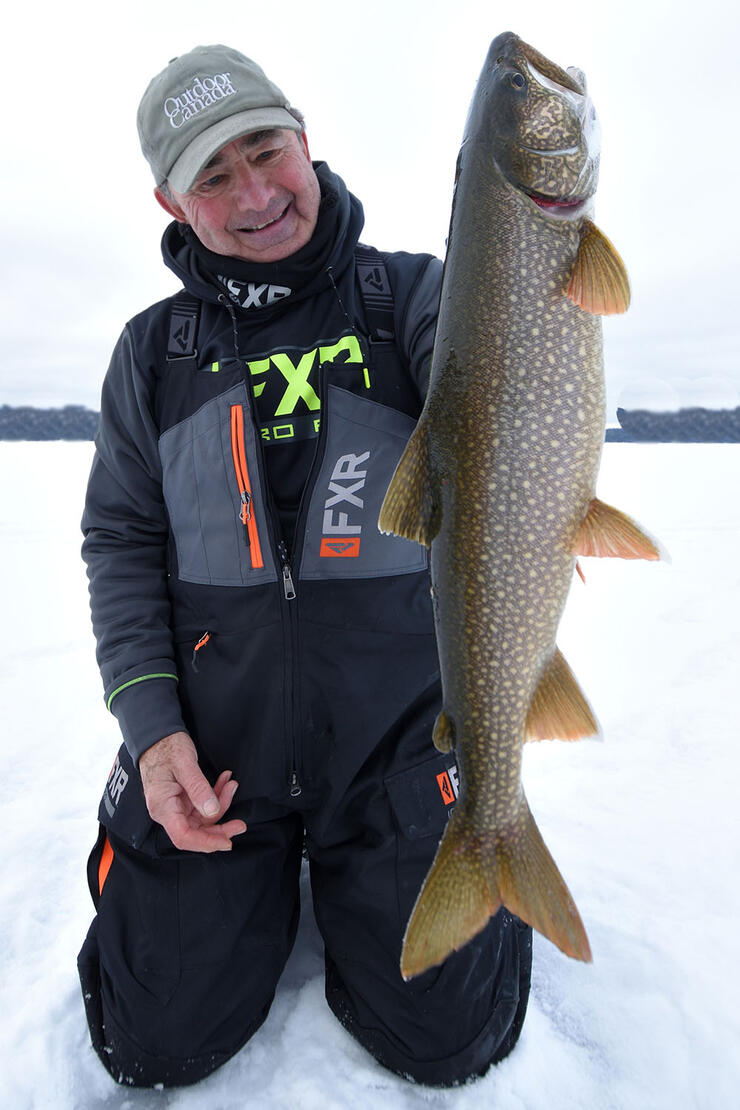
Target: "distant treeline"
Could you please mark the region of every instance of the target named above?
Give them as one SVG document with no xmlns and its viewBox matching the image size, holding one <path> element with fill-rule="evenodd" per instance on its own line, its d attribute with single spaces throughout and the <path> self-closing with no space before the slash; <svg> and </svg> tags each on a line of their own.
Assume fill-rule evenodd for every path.
<svg viewBox="0 0 740 1110">
<path fill-rule="evenodd" d="M 726 410 L 712 410 L 696 407 L 683 409 L 677 412 L 653 412 L 646 410 L 616 410 L 621 427 L 606 429 L 606 441 L 630 442 L 740 442 L 740 407 Z M 2 405 L 0 409 L 0 440 L 94 440 L 99 421 L 99 413 L 78 405 L 69 405 L 62 408 L 44 408 Z"/>
<path fill-rule="evenodd" d="M 3 405 L 0 409 L 0 440 L 26 440 L 37 441 L 60 440 L 93 440 L 97 431 L 99 420 L 99 413 L 78 405 L 69 405 L 62 408 L 40 408 L 29 406 L 15 406 Z"/>
<path fill-rule="evenodd" d="M 735 443 L 740 442 L 740 406 L 733 409 L 714 410 L 698 407 L 692 407 L 673 412 L 654 412 L 645 410 L 617 408 L 617 415 L 621 428 L 609 429 L 606 436 L 607 440 L 634 442 L 716 442 Z"/>
</svg>

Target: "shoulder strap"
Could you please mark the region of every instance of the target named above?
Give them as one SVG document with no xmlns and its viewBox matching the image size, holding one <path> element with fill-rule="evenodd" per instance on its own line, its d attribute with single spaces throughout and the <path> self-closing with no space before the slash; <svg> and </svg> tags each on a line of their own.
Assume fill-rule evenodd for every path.
<svg viewBox="0 0 740 1110">
<path fill-rule="evenodd" d="M 392 342 L 395 338 L 394 315 L 394 300 L 384 259 L 376 248 L 358 244 L 355 250 L 356 267 L 362 298 L 366 313 L 371 341 Z"/>
<path fill-rule="evenodd" d="M 183 290 L 173 301 L 170 312 L 167 353 L 166 358 L 168 364 L 177 362 L 179 369 L 197 369 L 198 350 L 196 345 L 201 302 L 195 297 Z"/>
</svg>

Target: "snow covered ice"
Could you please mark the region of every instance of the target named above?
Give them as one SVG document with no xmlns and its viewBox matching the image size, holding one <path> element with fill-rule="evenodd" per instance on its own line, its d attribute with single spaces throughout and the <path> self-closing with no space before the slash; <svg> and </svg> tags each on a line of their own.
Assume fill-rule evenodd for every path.
<svg viewBox="0 0 740 1110">
<path fill-rule="evenodd" d="M 119 743 L 116 723 L 103 706 L 88 613 L 79 521 L 93 445 L 86 443 L 0 443 L 2 498 L 2 836 L 0 1026 L 0 1108 L 231 1110 L 377 1110 L 437 1107 L 472 1110 L 724 1110 L 740 1105 L 737 933 L 740 736 L 735 708 L 740 658 L 740 446 L 606 444 L 598 491 L 603 499 L 632 515 L 663 543 L 672 557 L 670 565 L 583 559 L 586 586 L 574 580 L 558 642 L 600 718 L 604 741 L 527 745 L 523 778 L 533 812 L 579 906 L 594 951 L 593 965 L 576 964 L 536 934 L 532 996 L 521 1040 L 511 1056 L 474 1085 L 447 1092 L 414 1087 L 382 1069 L 340 1026 L 324 1004 L 322 950 L 304 873 L 304 913 L 295 949 L 267 1021 L 240 1055 L 194 1088 L 161 1092 L 116 1088 L 89 1047 L 74 962 L 93 913 L 84 865 L 94 839 L 97 804 Z"/>
</svg>

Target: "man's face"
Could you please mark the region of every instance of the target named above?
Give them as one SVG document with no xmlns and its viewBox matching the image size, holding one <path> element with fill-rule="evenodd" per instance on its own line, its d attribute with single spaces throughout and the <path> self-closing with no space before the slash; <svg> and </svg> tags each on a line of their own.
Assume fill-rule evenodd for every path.
<svg viewBox="0 0 740 1110">
<path fill-rule="evenodd" d="M 305 135 L 288 130 L 274 130 L 244 136 L 223 147 L 201 172 L 188 194 L 180 194 L 170 187 L 171 198 L 158 189 L 154 192 L 161 205 L 179 221 L 189 224 L 205 247 L 216 253 L 257 262 L 273 262 L 290 256 L 310 241 L 316 225 L 320 200 L 319 184 L 311 162 Z"/>
</svg>

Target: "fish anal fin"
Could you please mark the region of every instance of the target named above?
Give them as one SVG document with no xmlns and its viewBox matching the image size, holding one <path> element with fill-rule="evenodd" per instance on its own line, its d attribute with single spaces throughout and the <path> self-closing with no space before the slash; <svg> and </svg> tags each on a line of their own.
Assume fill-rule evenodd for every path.
<svg viewBox="0 0 740 1110">
<path fill-rule="evenodd" d="M 525 740 L 557 739 L 571 741 L 598 734 L 599 727 L 591 708 L 568 664 L 559 649 L 555 648 L 554 654 L 544 670 L 532 701 L 525 725 Z"/>
<path fill-rule="evenodd" d="M 440 526 L 441 508 L 430 464 L 426 424 L 422 418 L 411 435 L 387 490 L 379 515 L 378 526 L 381 532 L 394 534 L 414 541 L 429 547 Z"/>
<path fill-rule="evenodd" d="M 629 281 L 623 260 L 607 237 L 589 220 L 584 220 L 580 243 L 566 292 L 568 297 L 583 311 L 597 315 L 608 315 L 624 313 L 630 305 L 630 290 Z"/>
<path fill-rule="evenodd" d="M 572 554 L 578 556 L 615 557 L 629 559 L 640 559 L 657 560 L 661 558 L 661 553 L 656 543 L 627 515 L 594 497 L 589 505 L 587 513 L 580 527 Z"/>
<path fill-rule="evenodd" d="M 450 752 L 454 746 L 455 738 L 455 732 L 454 725 L 451 719 L 443 708 L 439 714 L 436 720 L 433 732 L 433 742 L 438 751 L 445 753 Z"/>
</svg>

